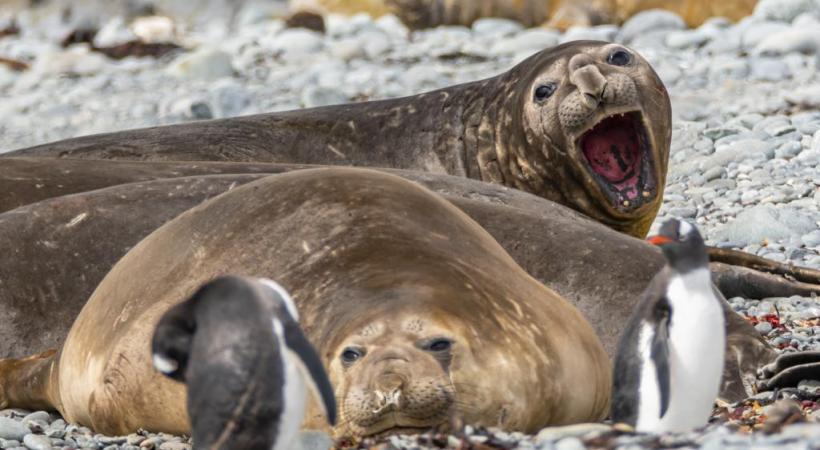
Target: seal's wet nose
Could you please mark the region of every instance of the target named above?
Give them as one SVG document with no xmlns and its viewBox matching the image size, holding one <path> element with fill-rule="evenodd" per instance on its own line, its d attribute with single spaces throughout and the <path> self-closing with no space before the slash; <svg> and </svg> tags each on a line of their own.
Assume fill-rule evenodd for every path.
<svg viewBox="0 0 820 450">
<path fill-rule="evenodd" d="M 587 107 L 591 109 L 595 108 L 601 103 L 607 83 L 606 79 L 601 73 L 590 56 L 586 54 L 577 54 L 569 60 L 570 82 L 577 87 L 582 96 L 583 101 Z"/>
</svg>

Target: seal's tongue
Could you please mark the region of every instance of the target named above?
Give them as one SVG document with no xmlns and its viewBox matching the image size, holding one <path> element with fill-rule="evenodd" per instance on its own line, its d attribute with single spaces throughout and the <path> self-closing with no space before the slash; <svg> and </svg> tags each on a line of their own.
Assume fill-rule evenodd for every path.
<svg viewBox="0 0 820 450">
<path fill-rule="evenodd" d="M 641 159 L 640 142 L 633 118 L 628 114 L 626 115 L 612 116 L 604 119 L 583 135 L 581 142 L 581 147 L 591 169 L 593 171 L 630 199 L 638 195 L 638 181 L 641 165 Z"/>
</svg>

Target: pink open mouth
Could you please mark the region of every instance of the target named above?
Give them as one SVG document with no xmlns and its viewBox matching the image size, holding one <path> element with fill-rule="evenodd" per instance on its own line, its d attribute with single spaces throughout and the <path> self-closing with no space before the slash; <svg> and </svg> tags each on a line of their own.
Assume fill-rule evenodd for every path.
<svg viewBox="0 0 820 450">
<path fill-rule="evenodd" d="M 634 209 L 652 200 L 656 194 L 656 183 L 653 173 L 653 162 L 644 126 L 639 111 L 622 114 L 617 114 L 604 118 L 580 137 L 579 145 L 589 167 L 605 194 L 618 209 Z"/>
</svg>

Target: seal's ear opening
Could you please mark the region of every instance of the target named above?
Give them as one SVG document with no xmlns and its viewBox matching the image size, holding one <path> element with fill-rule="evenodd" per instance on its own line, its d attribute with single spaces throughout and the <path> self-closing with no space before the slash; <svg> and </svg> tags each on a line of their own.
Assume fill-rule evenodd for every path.
<svg viewBox="0 0 820 450">
<path fill-rule="evenodd" d="M 160 320 L 154 332 L 152 340 L 152 358 L 154 367 L 163 374 L 178 381 L 185 381 L 185 372 L 187 365 L 194 333 L 196 329 L 196 325 L 194 321 L 194 315 L 190 312 L 193 308 L 193 303 L 201 292 L 201 289 L 190 299 L 170 309 Z"/>
<path fill-rule="evenodd" d="M 335 426 L 337 412 L 334 392 L 323 365 L 315 349 L 301 330 L 298 324 L 290 317 L 286 316 L 272 319 L 275 332 L 284 342 L 288 352 L 315 395 L 322 405 L 329 424 Z"/>
</svg>

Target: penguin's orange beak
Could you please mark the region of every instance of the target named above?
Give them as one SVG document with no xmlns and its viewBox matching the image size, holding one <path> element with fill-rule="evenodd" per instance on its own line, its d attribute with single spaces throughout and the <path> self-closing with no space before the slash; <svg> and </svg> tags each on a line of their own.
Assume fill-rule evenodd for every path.
<svg viewBox="0 0 820 450">
<path fill-rule="evenodd" d="M 660 235 L 655 235 L 657 236 L 652 236 L 647 238 L 646 241 L 654 245 L 661 245 L 673 242 L 673 240 L 667 237 Z"/>
</svg>

